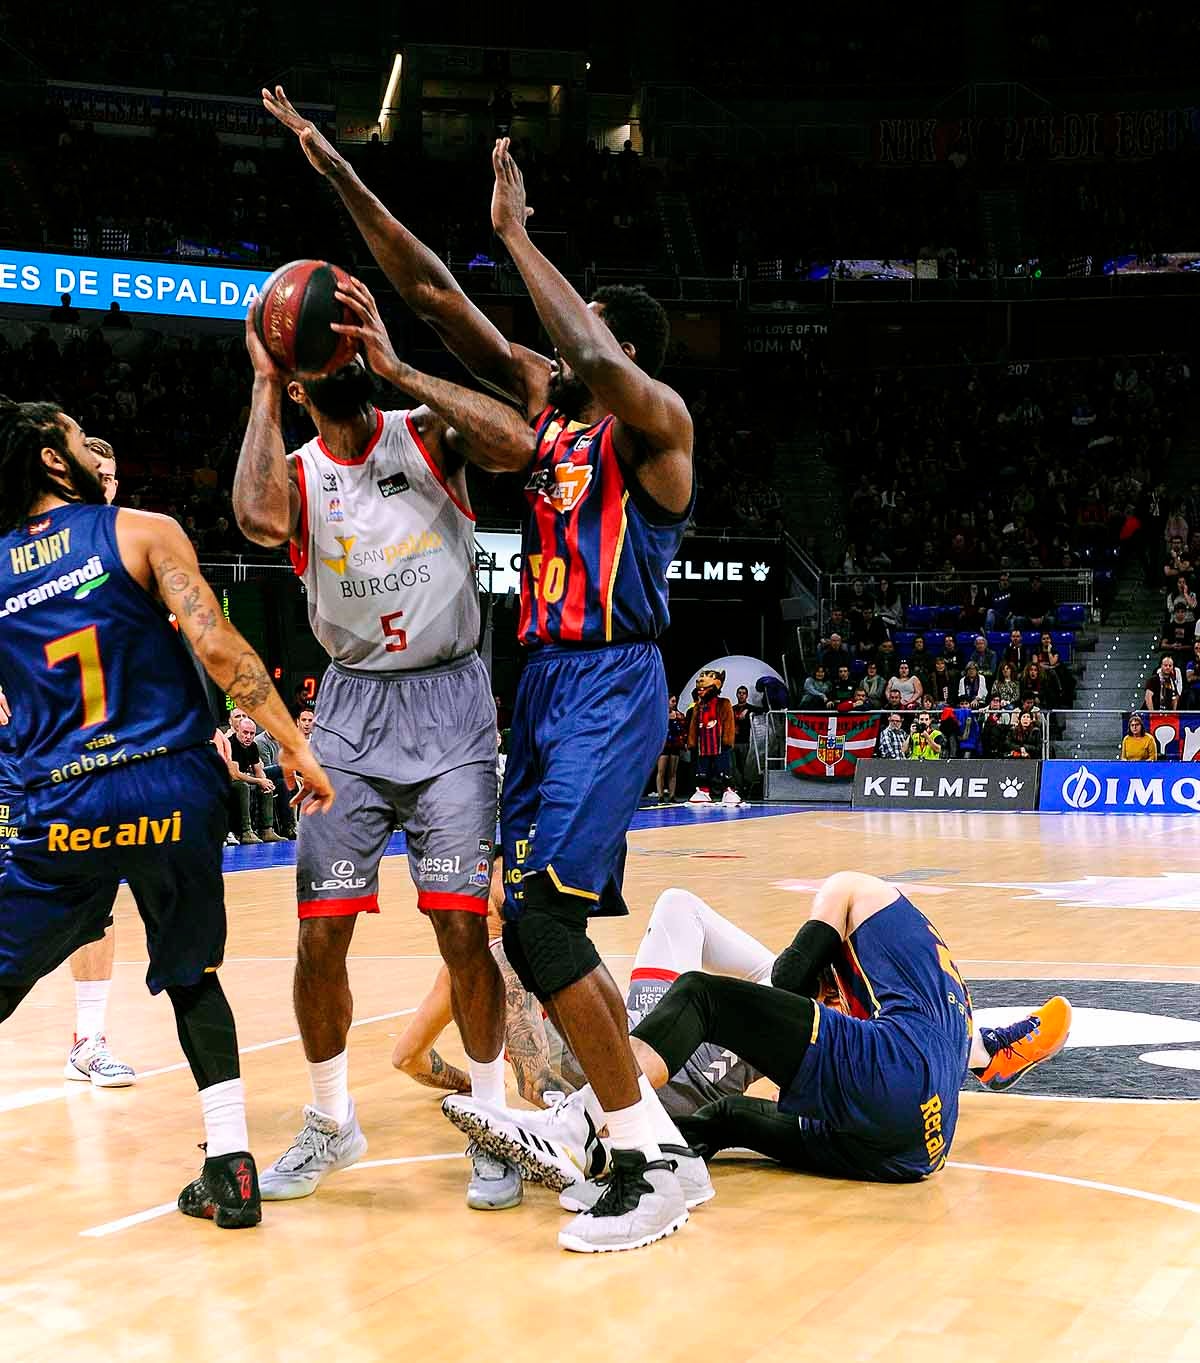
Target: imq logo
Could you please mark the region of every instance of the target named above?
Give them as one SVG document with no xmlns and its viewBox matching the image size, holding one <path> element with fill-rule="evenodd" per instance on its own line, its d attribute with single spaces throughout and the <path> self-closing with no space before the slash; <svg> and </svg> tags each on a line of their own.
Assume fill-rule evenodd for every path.
<svg viewBox="0 0 1200 1363">
<path fill-rule="evenodd" d="M 1042 809 L 1105 813 L 1167 813 L 1200 812 L 1200 777 L 1193 763 L 1158 763 L 1152 775 L 1134 775 L 1127 764 L 1111 763 L 1073 765 L 1065 762 L 1043 763 Z"/>
</svg>

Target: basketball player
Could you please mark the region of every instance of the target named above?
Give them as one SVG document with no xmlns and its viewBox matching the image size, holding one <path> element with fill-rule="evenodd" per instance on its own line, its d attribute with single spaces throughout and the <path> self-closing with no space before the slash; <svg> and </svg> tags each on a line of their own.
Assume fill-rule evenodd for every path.
<svg viewBox="0 0 1200 1363">
<path fill-rule="evenodd" d="M 0 482 L 6 494 L 0 509 L 0 680 L 11 703 L 19 785 L 23 793 L 22 827 L 9 845 L 0 882 L 0 1021 L 8 1017 L 40 978 L 106 931 L 120 879 L 127 880 L 146 926 L 151 993 L 168 992 L 182 1045 L 200 1093 L 207 1143 L 203 1171 L 179 1196 L 179 1210 L 233 1229 L 261 1221 L 257 1175 L 248 1144 L 234 1020 L 217 977 L 226 937 L 220 852 L 226 829 L 226 776 L 210 741 L 213 725 L 195 666 L 166 616 L 172 611 L 202 665 L 224 691 L 283 738 L 287 764 L 303 770 L 313 812 L 333 800 L 327 779 L 299 737 L 259 658 L 223 616 L 180 526 L 168 517 L 107 507 L 95 460 L 77 423 L 52 404 L 0 401 Z"/>
<path fill-rule="evenodd" d="M 368 290 L 356 280 L 342 297 L 361 320 L 343 328 L 358 340 L 380 376 L 440 400 L 442 416 L 427 405 L 384 413 L 371 402 L 373 380 L 361 357 L 325 379 L 289 378 L 278 369 L 247 319 L 246 342 L 254 371 L 251 414 L 235 477 L 232 502 L 246 537 L 265 546 L 289 543 L 293 565 L 306 586 L 312 630 L 332 658 L 320 690 L 310 746 L 330 773 L 339 800 L 332 818 L 300 824 L 297 859 L 299 931 L 294 1001 L 314 1096 L 294 1144 L 262 1175 L 263 1197 L 287 1200 L 311 1195 L 327 1175 L 352 1165 L 367 1149 L 349 1090 L 346 1041 L 353 1008 L 345 961 L 358 914 L 378 912 L 378 865 L 397 823 L 406 830 L 410 871 L 450 975 L 454 1014 L 468 1053 L 472 1090 L 504 1103 L 503 982 L 488 948 L 486 917 L 496 814 L 495 710 L 488 673 L 476 650 L 480 624 L 474 569 L 474 535 L 461 450 L 464 432 L 504 458 L 532 441 L 518 414 L 494 399 L 419 375 L 397 361 Z M 482 1155 L 473 1165 L 467 1203 L 488 1211 L 517 1205 L 523 1192 L 518 1172 Z M 284 395 L 312 417 L 318 436 L 289 456 L 280 425 Z"/>
<path fill-rule="evenodd" d="M 530 516 L 524 535 L 520 637 L 531 653 L 517 690 L 500 828 L 508 883 L 504 950 L 523 984 L 541 1000 L 592 1082 L 612 1137 L 614 1173 L 606 1196 L 559 1235 L 560 1246 L 587 1252 L 636 1248 L 671 1234 L 688 1220 L 674 1165 L 662 1159 L 658 1142 L 678 1135 L 632 1056 L 621 995 L 586 933 L 590 913 L 627 913 L 619 894 L 626 832 L 660 747 L 667 690 L 656 639 L 668 625 L 666 569 L 675 556 L 694 503 L 691 419 L 680 396 L 655 377 L 665 360 L 670 325 L 663 309 L 640 289 L 605 287 L 587 304 L 527 236 L 524 185 L 505 138 L 493 148 L 492 223 L 520 272 L 558 355 L 555 362 L 508 341 L 464 294 L 445 265 L 390 214 L 310 121 L 300 118 L 280 87 L 263 93 L 265 107 L 296 134 L 310 163 L 335 186 L 384 272 L 403 297 L 477 377 L 511 398 L 536 431 L 536 452 L 464 451 L 484 468 L 525 473 Z"/>
</svg>

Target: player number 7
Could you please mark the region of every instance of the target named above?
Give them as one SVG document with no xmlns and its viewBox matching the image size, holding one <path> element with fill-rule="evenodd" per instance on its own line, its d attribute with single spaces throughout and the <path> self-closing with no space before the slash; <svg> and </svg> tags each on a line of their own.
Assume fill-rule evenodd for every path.
<svg viewBox="0 0 1200 1363">
<path fill-rule="evenodd" d="M 108 711 L 105 680 L 100 654 L 97 628 L 94 624 L 46 643 L 44 647 L 47 665 L 52 668 L 72 658 L 79 662 L 83 712 L 81 728 L 87 728 L 103 723 L 108 717 Z"/>
</svg>

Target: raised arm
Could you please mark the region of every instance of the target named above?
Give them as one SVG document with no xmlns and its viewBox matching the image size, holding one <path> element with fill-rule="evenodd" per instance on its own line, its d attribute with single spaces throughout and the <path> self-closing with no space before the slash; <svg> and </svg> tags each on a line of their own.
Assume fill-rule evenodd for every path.
<svg viewBox="0 0 1200 1363">
<path fill-rule="evenodd" d="M 321 812 L 330 806 L 334 796 L 326 774 L 313 757 L 257 653 L 235 627 L 225 618 L 213 593 L 201 573 L 193 547 L 180 526 L 170 517 L 123 509 L 118 513 L 117 532 L 121 559 L 132 576 L 173 613 L 202 667 L 219 687 L 259 725 L 275 735 L 280 743 L 280 763 L 286 772 L 298 772 L 304 777 L 304 812 Z"/>
<path fill-rule="evenodd" d="M 693 427 L 686 405 L 678 393 L 639 367 L 633 355 L 626 351 L 594 308 L 589 306 L 569 282 L 532 242 L 525 227 L 529 215 L 522 176 L 509 151 L 509 138 L 497 141 L 492 155 L 495 178 L 492 205 L 493 227 L 504 242 L 528 288 L 539 316 L 557 350 L 600 402 L 617 417 L 616 444 L 625 461 L 635 466 L 644 488 L 666 509 L 680 514 L 691 498 Z"/>
<path fill-rule="evenodd" d="M 377 263 L 414 313 L 435 329 L 449 350 L 479 379 L 518 402 L 530 420 L 545 406 L 545 393 L 551 372 L 547 358 L 508 341 L 461 289 L 448 267 L 398 220 L 363 183 L 354 169 L 310 121 L 302 117 L 290 103 L 281 85 L 261 92 L 265 108 L 296 136 L 310 164 L 335 187 Z"/>
<path fill-rule="evenodd" d="M 444 466 L 465 459 L 492 472 L 517 471 L 528 465 L 536 450 L 536 435 L 519 411 L 498 399 L 422 373 L 398 359 L 371 293 L 361 281 L 353 280 L 335 296 L 352 308 L 360 320 L 357 325 L 334 324 L 334 330 L 354 337 L 362 346 L 370 367 L 376 374 L 430 409 L 440 420 L 437 434 Z"/>
<path fill-rule="evenodd" d="M 270 548 L 285 544 L 297 531 L 300 515 L 300 495 L 293 462 L 287 458 L 282 432 L 281 411 L 286 378 L 257 337 L 250 310 L 245 323 L 245 341 L 254 372 L 250 414 L 234 476 L 232 501 L 235 518 L 243 534 L 253 542 Z"/>
</svg>

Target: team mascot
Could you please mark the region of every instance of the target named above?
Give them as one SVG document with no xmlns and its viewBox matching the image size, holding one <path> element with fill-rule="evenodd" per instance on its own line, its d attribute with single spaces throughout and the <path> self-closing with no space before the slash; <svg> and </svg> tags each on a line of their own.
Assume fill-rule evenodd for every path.
<svg viewBox="0 0 1200 1363">
<path fill-rule="evenodd" d="M 735 721 L 731 702 L 720 694 L 726 675 L 723 670 L 707 669 L 699 673 L 696 690 L 697 698 L 690 714 L 687 745 L 697 754 L 697 788 L 688 802 L 694 804 L 712 803 L 717 800 L 726 805 L 737 805 L 741 803 L 740 797 L 729 783 L 732 750 L 735 738 Z"/>
</svg>

